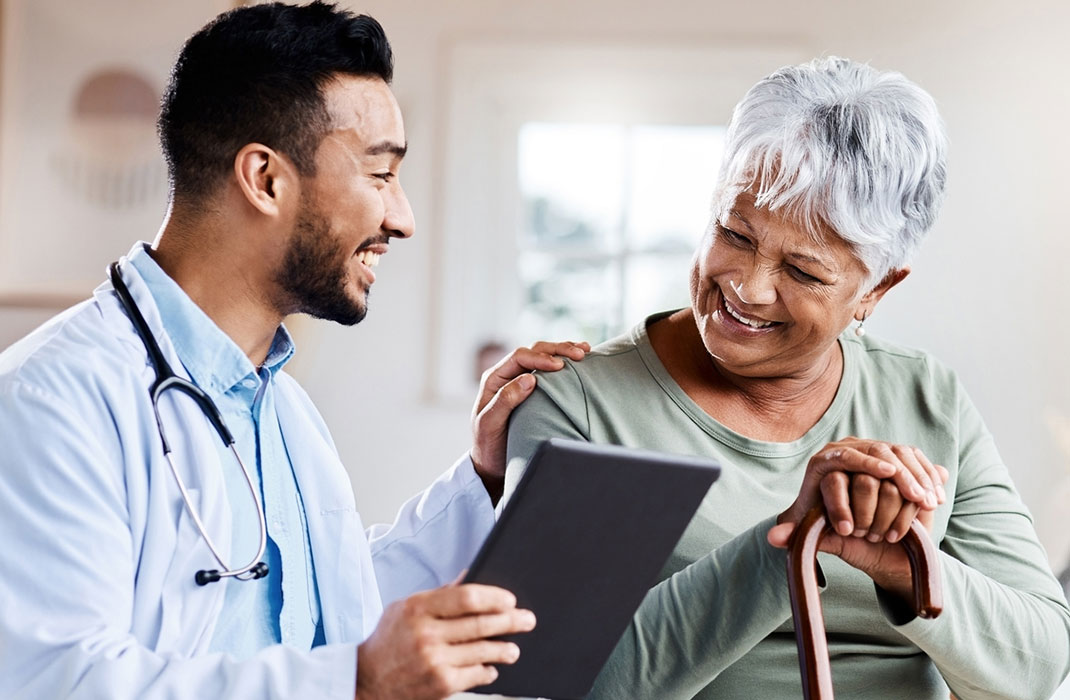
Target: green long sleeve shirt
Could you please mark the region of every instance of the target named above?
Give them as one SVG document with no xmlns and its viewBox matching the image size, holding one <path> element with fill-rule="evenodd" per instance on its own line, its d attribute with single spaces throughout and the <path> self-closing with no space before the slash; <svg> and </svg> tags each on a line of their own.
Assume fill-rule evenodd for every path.
<svg viewBox="0 0 1070 700">
<path fill-rule="evenodd" d="M 939 548 L 945 608 L 937 620 L 915 618 L 881 594 L 866 575 L 829 555 L 818 555 L 828 584 L 822 595 L 835 690 L 842 698 L 948 698 L 948 687 L 960 698 L 1049 698 L 1070 669 L 1070 610 L 1035 534 L 1031 520 L 985 426 L 955 375 L 924 353 L 846 334 L 840 338 L 844 359 L 843 377 L 831 407 L 803 437 L 790 443 L 762 442 L 734 433 L 708 416 L 673 380 L 649 344 L 645 321 L 629 334 L 599 346 L 584 360 L 538 378 L 538 390 L 516 411 L 510 424 L 506 497 L 535 449 L 547 437 L 561 437 L 718 458 L 723 470 L 597 680 L 591 698 L 729 698 L 798 699 L 802 692 L 787 588 L 785 552 L 767 545 L 765 533 L 797 494 L 808 459 L 827 443 L 851 435 L 913 445 L 950 471 L 947 501 L 937 510 L 932 535 Z"/>
</svg>

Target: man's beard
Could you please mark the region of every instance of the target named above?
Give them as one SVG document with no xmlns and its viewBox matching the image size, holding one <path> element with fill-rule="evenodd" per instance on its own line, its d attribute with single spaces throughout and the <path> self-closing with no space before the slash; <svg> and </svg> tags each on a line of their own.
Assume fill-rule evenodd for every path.
<svg viewBox="0 0 1070 700">
<path fill-rule="evenodd" d="M 353 251 L 347 250 L 331 232 L 329 221 L 305 201 L 298 215 L 293 236 L 281 268 L 276 275 L 276 281 L 294 311 L 345 325 L 353 325 L 362 321 L 367 312 L 366 299 L 369 290 L 365 290 L 364 299 L 354 299 L 347 293 L 348 269 Z"/>
</svg>

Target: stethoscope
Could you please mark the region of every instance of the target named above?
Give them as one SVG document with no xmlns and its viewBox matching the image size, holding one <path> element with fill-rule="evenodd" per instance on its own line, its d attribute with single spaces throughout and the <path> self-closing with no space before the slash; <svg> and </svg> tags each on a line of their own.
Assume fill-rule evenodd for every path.
<svg viewBox="0 0 1070 700">
<path fill-rule="evenodd" d="M 222 569 L 200 570 L 195 573 L 195 581 L 200 587 L 227 577 L 233 577 L 239 580 L 251 580 L 265 577 L 268 573 L 268 565 L 261 560 L 266 550 L 266 528 L 265 515 L 254 483 L 236 448 L 234 438 L 225 424 L 217 407 L 208 395 L 192 383 L 176 375 L 167 361 L 121 277 L 118 262 L 113 262 L 109 269 L 111 281 L 121 303 L 134 324 L 135 329 L 145 346 L 156 374 L 156 379 L 149 390 L 164 453 L 187 509 L 196 527 Z M 246 566 L 231 570 L 225 564 L 190 500 L 187 490 L 173 460 L 158 406 L 159 399 L 169 388 L 188 395 L 200 408 L 215 428 L 225 446 L 229 448 L 238 462 L 255 504 L 259 522 L 259 545 L 255 556 Z"/>
</svg>

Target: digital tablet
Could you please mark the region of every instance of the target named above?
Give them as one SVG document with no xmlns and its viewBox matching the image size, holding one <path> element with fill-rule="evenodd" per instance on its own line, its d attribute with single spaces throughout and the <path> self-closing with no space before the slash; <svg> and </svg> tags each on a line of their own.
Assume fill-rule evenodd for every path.
<svg viewBox="0 0 1070 700">
<path fill-rule="evenodd" d="M 496 585 L 514 592 L 520 607 L 532 610 L 538 619 L 535 631 L 506 637 L 520 646 L 521 654 L 515 665 L 499 665 L 497 681 L 470 692 L 559 699 L 583 699 L 721 469 L 714 460 L 669 455 L 620 447 L 554 439 L 543 442 L 531 460 L 512 497 L 470 567 L 465 581 Z"/>
</svg>

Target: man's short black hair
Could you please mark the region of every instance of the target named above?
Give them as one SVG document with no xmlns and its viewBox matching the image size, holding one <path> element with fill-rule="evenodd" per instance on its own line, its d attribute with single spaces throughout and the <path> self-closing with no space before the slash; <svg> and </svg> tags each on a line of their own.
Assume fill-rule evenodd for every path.
<svg viewBox="0 0 1070 700">
<path fill-rule="evenodd" d="M 314 175 L 314 152 L 332 125 L 321 87 L 337 74 L 376 76 L 390 83 L 393 71 L 392 51 L 381 26 L 371 17 L 354 14 L 318 0 L 302 7 L 275 3 L 238 8 L 221 15 L 187 40 L 176 62 L 162 104 L 158 130 L 175 200 L 196 201 L 211 194 L 231 169 L 236 152 L 249 143 L 261 143 L 287 155 L 302 175 Z"/>
</svg>

